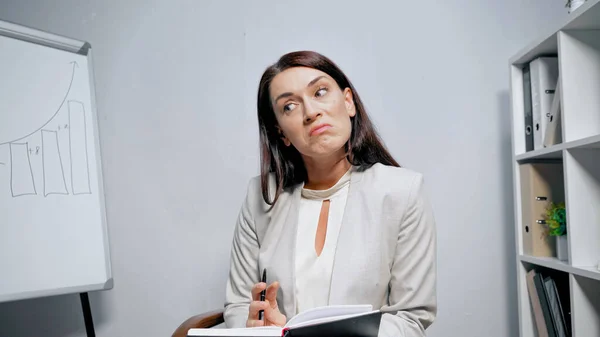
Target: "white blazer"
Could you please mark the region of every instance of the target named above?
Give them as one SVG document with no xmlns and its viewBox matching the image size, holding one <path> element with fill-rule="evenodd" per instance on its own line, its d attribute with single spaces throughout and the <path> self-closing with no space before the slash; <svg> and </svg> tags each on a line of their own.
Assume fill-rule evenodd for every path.
<svg viewBox="0 0 600 337">
<path fill-rule="evenodd" d="M 379 336 L 418 337 L 425 336 L 425 329 L 431 325 L 437 313 L 436 284 L 436 237 L 434 216 L 426 193 L 422 174 L 403 168 L 375 164 L 364 172 L 352 171 L 345 211 L 339 235 L 332 274 L 329 304 L 370 304 L 383 312 Z M 232 243 L 230 269 L 226 289 L 224 316 L 226 327 L 245 327 L 248 314 L 252 286 L 260 281 L 262 268 L 267 268 L 267 285 L 276 280 L 280 282 L 277 300 L 280 311 L 289 319 L 295 315 L 295 242 L 301 187 L 301 183 L 284 192 L 271 210 L 262 198 L 259 176 L 250 181 L 245 201 L 239 214 Z"/>
</svg>

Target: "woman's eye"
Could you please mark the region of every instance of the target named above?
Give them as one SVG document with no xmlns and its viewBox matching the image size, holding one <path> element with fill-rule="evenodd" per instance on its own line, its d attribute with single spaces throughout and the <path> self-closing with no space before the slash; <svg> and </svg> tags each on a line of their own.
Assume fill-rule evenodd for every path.
<svg viewBox="0 0 600 337">
<path fill-rule="evenodd" d="M 284 104 L 283 111 L 283 112 L 287 112 L 292 110 L 294 106 L 294 104 L 293 103 L 289 103 L 285 105 Z"/>
<path fill-rule="evenodd" d="M 316 96 L 320 97 L 325 95 L 327 92 L 327 88 L 321 88 L 316 92 Z"/>
</svg>

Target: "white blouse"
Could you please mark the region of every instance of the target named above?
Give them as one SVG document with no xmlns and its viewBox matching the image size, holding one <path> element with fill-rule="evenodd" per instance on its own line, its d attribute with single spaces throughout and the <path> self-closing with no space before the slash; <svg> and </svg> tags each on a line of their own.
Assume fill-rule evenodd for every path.
<svg viewBox="0 0 600 337">
<path fill-rule="evenodd" d="M 332 270 L 338 236 L 344 212 L 350 180 L 350 169 L 335 185 L 326 190 L 311 190 L 303 188 L 298 221 L 295 264 L 296 284 L 297 313 L 316 307 L 328 305 Z M 315 238 L 322 206 L 324 200 L 330 200 L 328 220 L 324 245 L 318 257 L 315 248 Z"/>
</svg>

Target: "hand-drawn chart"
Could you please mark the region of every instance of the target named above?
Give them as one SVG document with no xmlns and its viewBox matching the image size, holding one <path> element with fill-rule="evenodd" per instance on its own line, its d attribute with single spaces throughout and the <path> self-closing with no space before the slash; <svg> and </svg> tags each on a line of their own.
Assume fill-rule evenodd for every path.
<svg viewBox="0 0 600 337">
<path fill-rule="evenodd" d="M 37 194 L 34 182 L 33 171 L 32 173 L 31 165 L 27 143 L 9 143 L 10 151 L 11 173 L 11 190 L 13 197 L 27 195 Z"/>
<path fill-rule="evenodd" d="M 78 62 L 72 61 L 57 69 L 47 68 L 39 76 L 46 76 L 32 81 L 14 81 L 19 90 L 14 90 L 25 94 L 6 98 L 5 104 L 13 109 L 9 112 L 0 110 L 0 123 L 6 123 L 3 128 L 0 124 L 0 148 L 8 147 L 8 156 L 0 156 L 0 170 L 9 170 L 8 178 L 9 182 L 0 186 L 9 186 L 12 197 L 37 196 L 47 197 L 51 195 L 61 196 L 91 194 L 90 171 L 89 165 L 86 114 L 85 104 L 71 90 L 77 78 Z M 34 100 L 40 90 L 44 90 L 45 101 L 43 106 L 48 107 L 40 111 L 40 104 Z M 48 83 L 52 83 L 53 93 L 52 97 L 47 93 Z M 20 118 L 10 119 L 12 113 L 20 116 Z"/>
<path fill-rule="evenodd" d="M 44 187 L 44 196 L 48 196 L 50 194 L 60 194 L 64 195 L 68 194 L 64 174 L 63 166 L 58 142 L 57 131 L 52 131 L 43 129 L 41 130 L 42 140 L 42 158 Z"/>
<path fill-rule="evenodd" d="M 112 288 L 112 279 L 103 183 L 98 121 L 95 106 L 94 71 L 91 45 L 86 42 L 6 22 L 0 20 L 0 215 L 0 302 L 63 294 L 81 293 Z"/>
<path fill-rule="evenodd" d="M 91 194 L 89 174 L 89 167 L 87 149 L 87 140 L 84 103 L 77 101 L 69 101 L 69 141 L 71 168 L 71 181 L 73 194 Z"/>
</svg>

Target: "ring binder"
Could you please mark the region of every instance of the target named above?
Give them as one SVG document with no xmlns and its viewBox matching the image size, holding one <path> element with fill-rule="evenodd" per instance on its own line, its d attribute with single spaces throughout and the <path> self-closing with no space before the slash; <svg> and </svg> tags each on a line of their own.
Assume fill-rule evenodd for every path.
<svg viewBox="0 0 600 337">
<path fill-rule="evenodd" d="M 520 188 L 522 206 L 521 222 L 523 246 L 523 254 L 532 256 L 543 257 L 549 257 L 556 256 L 556 247 L 555 238 L 546 234 L 547 230 L 544 215 L 550 202 L 560 202 L 564 201 L 563 163 L 526 163 L 519 166 L 521 187 Z"/>
</svg>

